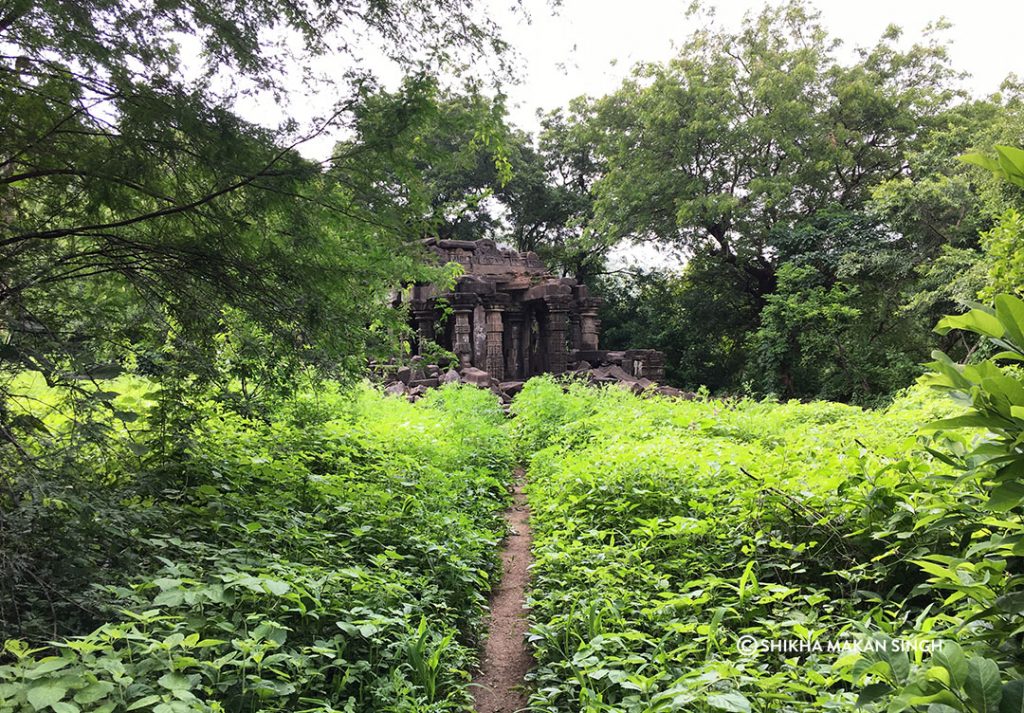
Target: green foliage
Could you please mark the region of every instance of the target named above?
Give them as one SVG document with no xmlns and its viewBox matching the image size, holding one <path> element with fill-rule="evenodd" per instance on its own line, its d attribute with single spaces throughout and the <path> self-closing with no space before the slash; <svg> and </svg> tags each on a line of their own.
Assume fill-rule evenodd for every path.
<svg viewBox="0 0 1024 713">
<path fill-rule="evenodd" d="M 866 49 L 855 63 L 845 64 L 836 58 L 836 40 L 827 34 L 814 11 L 802 2 L 791 2 L 747 18 L 739 32 L 726 32 L 713 26 L 696 32 L 683 46 L 677 58 L 666 64 L 639 67 L 636 78 L 592 107 L 590 117 L 602 130 L 601 152 L 607 157 L 608 171 L 598 184 L 597 222 L 620 237 L 671 242 L 697 252 L 727 255 L 749 273 L 755 295 L 770 290 L 772 230 L 837 203 L 849 209 L 864 204 L 873 185 L 900 172 L 904 154 L 935 125 L 955 94 L 946 85 L 951 75 L 943 45 L 933 41 L 898 51 L 899 30 L 891 27 L 874 47 Z"/>
<path fill-rule="evenodd" d="M 497 570 L 495 546 L 504 529 L 500 518 L 511 460 L 501 409 L 490 393 L 462 387 L 439 389 L 415 405 L 365 389 L 347 395 L 325 385 L 280 404 L 269 421 L 247 417 L 208 401 L 177 459 L 137 458 L 131 449 L 90 462 L 89 472 L 42 478 L 20 494 L 22 508 L 4 511 L 21 537 L 0 542 L 5 559 L 23 562 L 26 569 L 6 572 L 0 614 L 6 646 L 0 664 L 0 708 L 65 711 L 185 710 L 432 711 L 464 709 L 486 593 Z M 57 447 L 74 437 L 71 421 L 39 409 L 35 410 Z M 120 406 L 146 383 L 105 382 L 123 393 L 114 400 Z M 143 443 L 153 438 L 144 409 L 132 435 Z M 42 402 L 60 395 L 37 383 L 33 391 Z"/>
<path fill-rule="evenodd" d="M 1008 83 L 1001 94 L 978 100 L 963 95 L 947 54 L 944 22 L 930 27 L 916 44 L 905 43 L 896 26 L 848 59 L 836 52 L 840 41 L 825 30 L 812 6 L 796 0 L 749 15 L 737 30 L 721 29 L 710 17 L 669 62 L 636 67 L 635 76 L 605 98 L 575 100 L 562 123 L 592 142 L 598 176 L 592 181 L 593 211 L 582 232 L 611 245 L 626 242 L 669 246 L 686 259 L 674 277 L 659 274 L 603 281 L 602 294 L 611 305 L 603 318 L 611 346 L 622 348 L 640 343 L 626 338 L 633 333 L 668 354 L 667 373 L 682 387 L 708 386 L 719 393 L 752 393 L 876 404 L 906 385 L 928 353 L 928 329 L 943 313 L 964 308 L 994 276 L 1000 284 L 982 295 L 1017 289 L 1013 221 L 997 217 L 1020 204 L 993 180 L 956 159 L 960 154 L 1020 140 L 1023 114 L 1019 88 Z M 1013 173 L 1012 159 L 976 161 Z"/>
<path fill-rule="evenodd" d="M 1024 149 L 1008 146 L 995 146 L 997 157 L 993 159 L 978 153 L 970 153 L 961 157 L 964 162 L 974 164 L 991 171 L 996 176 L 1016 186 L 1024 187 Z"/>
<path fill-rule="evenodd" d="M 824 711 L 831 710 L 998 711 L 1020 700 L 1022 674 L 1019 556 L 1011 548 L 1022 532 L 1018 499 L 995 511 L 981 464 L 993 446 L 949 429 L 975 419 L 920 386 L 906 392 L 884 410 L 868 411 L 838 404 L 700 400 L 685 402 L 636 397 L 617 389 L 564 388 L 548 379 L 533 379 L 513 403 L 515 436 L 524 448 L 535 448 L 528 474 L 535 552 L 531 639 L 537 660 L 532 708 L 545 711 Z M 789 652 L 743 647 L 744 635 L 759 641 L 803 641 L 804 650 Z M 948 416 L 938 432 L 918 430 L 920 424 Z M 828 651 L 828 641 L 861 647 Z"/>
<path fill-rule="evenodd" d="M 510 243 L 520 250 L 538 252 L 554 268 L 582 280 L 603 270 L 605 258 L 615 240 L 586 230 L 593 213 L 592 189 L 603 168 L 595 152 L 591 127 L 555 111 L 542 119 L 542 129 L 537 140 L 509 125 L 502 96 L 491 100 L 475 92 L 440 96 L 436 114 L 411 136 L 406 153 L 412 169 L 406 173 L 404 190 L 423 196 L 428 207 L 427 221 L 431 237 L 470 240 L 490 238 Z"/>
<path fill-rule="evenodd" d="M 1002 214 L 995 226 L 981 234 L 980 240 L 987 259 L 988 267 L 985 285 L 979 292 L 979 298 L 990 300 L 1000 293 L 1015 293 L 1020 297 L 1024 292 L 1024 251 L 1020 250 L 1024 242 L 1024 218 L 1018 210 L 1011 208 Z"/>
<path fill-rule="evenodd" d="M 992 471 L 990 475 L 995 486 L 988 507 L 999 512 L 1013 511 L 1024 499 L 1024 489 L 1019 482 L 1024 475 L 1024 452 L 1020 449 L 1024 440 L 1024 389 L 1018 368 L 1004 369 L 998 364 L 1009 362 L 1012 366 L 1024 361 L 1024 299 L 1004 294 L 996 297 L 995 308 L 978 307 L 963 315 L 946 317 L 938 325 L 935 330 L 944 333 L 954 329 L 964 330 L 979 335 L 1001 350 L 989 359 L 966 365 L 958 365 L 942 352 L 933 352 L 932 373 L 921 382 L 950 394 L 970 407 L 964 415 L 930 425 L 933 429 L 971 427 L 986 429 L 995 438 L 985 439 L 964 456 L 972 471 Z M 1017 549 L 1019 554 L 1024 554 L 1023 545 Z"/>
<path fill-rule="evenodd" d="M 430 205 L 423 191 L 398 189 L 423 182 L 421 163 L 428 149 L 414 141 L 438 116 L 439 85 L 418 63 L 426 60 L 439 71 L 464 61 L 500 55 L 504 48 L 491 22 L 478 16 L 471 2 L 454 5 L 417 0 L 319 3 L 316 7 L 273 0 L 236 4 L 92 0 L 71 4 L 57 1 L 6 4 L 0 15 L 0 110 L 6 125 L 0 140 L 0 414 L 0 483 L 18 493 L 57 458 L 29 459 L 43 434 L 13 403 L 32 396 L 5 390 L 27 369 L 63 389 L 68 412 L 80 421 L 74 451 L 90 450 L 82 442 L 102 443 L 111 434 L 90 381 L 103 371 L 124 370 L 151 378 L 159 405 L 148 423 L 166 435 L 159 448 L 172 451 L 200 418 L 196 403 L 213 396 L 246 415 L 265 416 L 297 383 L 316 375 L 354 382 L 364 371 L 367 351 L 392 353 L 404 326 L 404 315 L 390 307 L 389 292 L 409 281 L 429 281 L 439 274 L 423 266 L 417 240 L 430 227 Z M 318 87 L 337 101 L 330 114 L 303 126 L 289 120 L 274 128 L 244 121 L 234 111 L 242 97 L 284 102 L 285 76 L 318 76 L 309 65 L 325 54 L 348 66 Z M 409 76 L 394 93 L 383 93 L 357 60 L 365 49 L 393 59 Z M 298 152 L 305 142 L 337 130 L 351 139 L 326 161 L 307 160 Z M 433 13 L 443 4 L 453 27 L 439 28 Z"/>
<path fill-rule="evenodd" d="M 0 101 L 9 124 L 0 143 L 0 225 L 5 285 L 0 301 L 5 336 L 45 331 L 56 344 L 25 346 L 39 370 L 75 345 L 76 356 L 87 357 L 113 343 L 136 342 L 153 329 L 161 336 L 170 330 L 201 354 L 226 302 L 286 341 L 303 343 L 310 358 L 318 347 L 334 358 L 359 350 L 365 309 L 378 301 L 368 294 L 355 309 L 353 275 L 362 289 L 378 293 L 414 271 L 407 246 L 423 207 L 408 196 L 396 199 L 385 186 L 384 176 L 396 169 L 389 155 L 396 143 L 406 144 L 406 130 L 430 115 L 433 82 L 422 74 L 407 82 L 397 97 L 380 107 L 372 77 L 354 68 L 335 78 L 336 113 L 303 132 L 291 123 L 273 131 L 242 121 L 229 109 L 236 95 L 222 87 L 249 80 L 264 90 L 280 90 L 286 56 L 301 67 L 319 53 L 350 58 L 369 43 L 407 68 L 416 58 L 446 52 L 449 60 L 502 48 L 489 22 L 477 20 L 470 5 L 450 9 L 460 30 L 443 32 L 432 23 L 432 2 L 329 3 L 317 10 L 276 2 L 197 8 L 185 2 L 145 3 L 131 8 L 99 0 L 76 4 L 72 13 L 60 3 L 18 3 L 0 17 L 0 38 L 8 48 L 0 67 Z M 342 128 L 357 137 L 354 157 L 339 152 L 330 175 L 298 155 L 295 147 L 323 132 Z M 262 37 L 268 29 L 293 32 L 300 41 L 288 54 Z M 196 65 L 182 68 L 189 40 L 204 50 Z M 233 82 L 217 82 L 217 72 L 232 71 Z M 374 112 L 388 115 L 386 131 L 374 119 Z"/>
<path fill-rule="evenodd" d="M 1020 248 L 1024 234 L 1024 223 L 1020 211 L 1020 196 L 1018 191 L 1013 202 L 999 216 L 994 226 L 980 235 L 984 257 L 983 264 L 987 266 L 987 281 L 979 295 L 984 299 L 990 299 L 1000 292 L 1020 294 L 1024 283 L 1024 257 Z M 1012 147 L 996 145 L 997 159 L 992 159 L 978 153 L 970 154 L 961 157 L 964 162 L 981 166 L 991 171 L 993 175 L 1016 187 L 1024 187 L 1024 150 Z"/>
<path fill-rule="evenodd" d="M 614 349 L 628 349 L 641 345 L 666 352 L 666 378 L 669 383 L 692 386 L 701 385 L 718 392 L 739 390 L 742 373 L 747 357 L 744 347 L 748 335 L 757 325 L 759 306 L 744 288 L 746 277 L 736 266 L 715 256 L 695 256 L 680 274 L 668 270 L 608 277 L 594 285 L 607 302 L 602 313 L 602 347 Z"/>
<path fill-rule="evenodd" d="M 816 398 L 859 403 L 881 402 L 913 380 L 929 347 L 927 324 L 933 319 L 927 310 L 906 310 L 902 305 L 917 284 L 918 246 L 866 216 L 842 211 L 825 211 L 776 237 L 781 257 L 775 292 L 767 296 L 757 331 L 748 339 L 749 354 L 745 375 L 756 391 L 785 397 Z"/>
</svg>

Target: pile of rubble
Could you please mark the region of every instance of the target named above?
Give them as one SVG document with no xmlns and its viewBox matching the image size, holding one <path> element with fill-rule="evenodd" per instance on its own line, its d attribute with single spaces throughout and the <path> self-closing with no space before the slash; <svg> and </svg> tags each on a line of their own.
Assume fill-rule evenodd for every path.
<svg viewBox="0 0 1024 713">
<path fill-rule="evenodd" d="M 488 372 L 472 366 L 444 365 L 428 363 L 421 356 L 414 356 L 407 366 L 378 366 L 374 369 L 377 379 L 384 383 L 384 392 L 389 395 L 404 396 L 414 402 L 427 393 L 429 389 L 452 383 L 463 383 L 490 390 L 507 405 L 526 383 L 522 380 L 500 381 L 492 377 Z M 693 394 L 668 386 L 660 385 L 648 378 L 628 373 L 615 359 L 616 352 L 611 352 L 612 360 L 604 360 L 596 366 L 585 360 L 577 361 L 564 375 L 582 380 L 591 385 L 614 385 L 637 394 L 647 393 L 676 398 L 693 399 Z"/>
</svg>

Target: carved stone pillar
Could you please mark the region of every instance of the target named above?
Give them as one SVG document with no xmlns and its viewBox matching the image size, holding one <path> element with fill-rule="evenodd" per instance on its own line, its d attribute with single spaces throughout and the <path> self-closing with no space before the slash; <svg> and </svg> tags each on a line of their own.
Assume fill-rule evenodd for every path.
<svg viewBox="0 0 1024 713">
<path fill-rule="evenodd" d="M 536 341 L 539 331 L 537 324 L 535 311 L 531 306 L 524 314 L 524 322 L 522 332 L 522 346 L 521 344 L 522 362 L 521 368 L 523 378 L 528 378 L 535 375 L 535 365 L 536 361 L 535 354 L 537 347 Z"/>
<path fill-rule="evenodd" d="M 486 318 L 486 336 L 485 369 L 493 379 L 504 380 L 505 371 L 504 328 L 502 318 L 502 312 L 505 308 L 503 301 L 493 298 L 485 300 Z"/>
<path fill-rule="evenodd" d="M 513 379 L 518 379 L 522 377 L 522 362 L 521 357 L 524 316 L 520 310 L 514 307 L 505 313 L 506 339 L 506 378 Z"/>
<path fill-rule="evenodd" d="M 453 339 L 452 350 L 458 358 L 461 367 L 465 368 L 471 366 L 472 359 L 471 324 L 471 316 L 477 300 L 476 295 L 464 295 L 456 294 L 452 302 L 454 316 Z"/>
<path fill-rule="evenodd" d="M 482 304 L 477 304 L 473 310 L 471 319 L 472 323 L 471 339 L 472 355 L 471 361 L 473 366 L 486 371 L 487 328 L 486 319 L 486 311 Z"/>
<path fill-rule="evenodd" d="M 435 312 L 432 306 L 428 303 L 412 303 L 411 310 L 418 336 L 419 351 L 421 353 L 426 342 L 435 340 Z"/>
<path fill-rule="evenodd" d="M 571 349 L 576 352 L 582 348 L 581 316 L 577 310 L 574 309 L 569 312 L 569 326 Z"/>
<path fill-rule="evenodd" d="M 546 348 L 550 373 L 561 374 L 566 371 L 568 355 L 567 344 L 568 314 L 570 303 L 570 298 L 563 296 L 551 296 L 544 299 L 547 309 L 547 341 Z"/>
<path fill-rule="evenodd" d="M 591 351 L 597 351 L 599 348 L 599 337 L 600 321 L 598 318 L 598 309 L 597 305 L 586 305 L 581 310 L 580 314 L 581 336 L 581 349 Z"/>
</svg>

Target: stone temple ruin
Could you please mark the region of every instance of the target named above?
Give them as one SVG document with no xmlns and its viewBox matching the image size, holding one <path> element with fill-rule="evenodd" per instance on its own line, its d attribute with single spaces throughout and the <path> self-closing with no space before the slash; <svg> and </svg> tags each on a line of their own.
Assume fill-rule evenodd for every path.
<svg viewBox="0 0 1024 713">
<path fill-rule="evenodd" d="M 598 309 L 602 301 L 590 295 L 586 286 L 551 274 L 536 253 L 501 248 L 492 240 L 465 241 L 428 239 L 423 243 L 441 263 L 458 262 L 464 271 L 451 292 L 432 285 L 415 285 L 396 303 L 407 302 L 418 340 L 413 353 L 417 353 L 428 340 L 455 354 L 459 362 L 442 375 L 440 368 L 413 357 L 413 366 L 400 370 L 391 378 L 390 392 L 406 393 L 457 380 L 491 388 L 505 396 L 515 393 L 526 379 L 542 373 L 561 374 L 572 371 L 594 383 L 623 383 L 638 392 L 655 386 L 664 379 L 664 356 L 660 351 L 641 349 L 618 351 L 600 350 Z M 660 387 L 661 393 L 678 392 L 668 387 Z"/>
</svg>

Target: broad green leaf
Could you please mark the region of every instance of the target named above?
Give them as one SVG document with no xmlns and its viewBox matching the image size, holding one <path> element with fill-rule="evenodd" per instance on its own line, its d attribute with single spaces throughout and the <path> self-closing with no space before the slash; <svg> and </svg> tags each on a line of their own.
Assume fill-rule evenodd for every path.
<svg viewBox="0 0 1024 713">
<path fill-rule="evenodd" d="M 1024 349 L 1024 301 L 1013 295 L 1001 294 L 994 298 L 997 316 L 1004 326 L 1006 332 L 1005 337 L 1020 349 Z"/>
<path fill-rule="evenodd" d="M 739 692 L 732 691 L 724 693 L 717 693 L 709 695 L 707 699 L 707 704 L 712 707 L 720 710 L 729 711 L 733 713 L 750 713 L 751 709 L 751 705 L 748 699 Z"/>
<path fill-rule="evenodd" d="M 150 695 L 135 701 L 128 706 L 126 710 L 136 710 L 149 707 L 161 700 L 161 696 L 157 695 Z"/>
<path fill-rule="evenodd" d="M 1024 354 L 1020 354 L 1012 351 L 1000 351 L 992 356 L 992 360 L 1007 360 L 1024 361 Z"/>
<path fill-rule="evenodd" d="M 178 672 L 172 672 L 162 675 L 158 680 L 159 685 L 171 691 L 177 691 L 190 690 L 193 686 L 193 682 L 190 677 Z"/>
<path fill-rule="evenodd" d="M 1002 686 L 998 666 L 994 661 L 980 657 L 973 657 L 968 660 L 968 675 L 964 684 L 964 688 L 970 700 L 980 713 L 998 713 L 1002 692 Z"/>
<path fill-rule="evenodd" d="M 1001 168 L 999 162 L 981 153 L 969 153 L 958 156 L 962 162 L 975 165 L 995 173 L 1000 172 Z"/>
<path fill-rule="evenodd" d="M 62 669 L 68 666 L 71 662 L 68 658 L 58 657 L 48 657 L 43 659 L 25 673 L 25 678 L 30 679 L 40 678 L 51 673 Z"/>
<path fill-rule="evenodd" d="M 1024 151 L 1018 148 L 1011 146 L 995 146 L 1000 167 L 1008 179 L 1018 185 L 1024 180 Z"/>
<path fill-rule="evenodd" d="M 96 681 L 78 692 L 74 695 L 74 699 L 77 703 L 84 704 L 92 704 L 106 696 L 115 689 L 115 685 L 107 681 Z"/>
<path fill-rule="evenodd" d="M 1003 483 L 992 490 L 989 498 L 986 503 L 986 507 L 997 512 L 1005 512 L 1011 510 L 1019 504 L 1024 497 L 1024 483 L 1017 481 L 1009 481 Z"/>
<path fill-rule="evenodd" d="M 290 586 L 287 582 L 271 579 L 264 579 L 263 581 L 264 585 L 270 593 L 278 596 L 282 596 L 290 590 Z"/>
<path fill-rule="evenodd" d="M 956 642 L 946 641 L 941 646 L 932 656 L 932 662 L 946 669 L 949 673 L 951 682 L 955 688 L 961 688 L 968 675 L 968 663 L 960 646 Z"/>
<path fill-rule="evenodd" d="M 1004 684 L 1002 688 L 1002 694 L 999 706 L 999 713 L 1024 713 L 1024 679 L 1019 679 Z"/>
<path fill-rule="evenodd" d="M 990 429 L 1002 428 L 1007 422 L 1001 419 L 988 416 L 978 413 L 974 413 L 933 421 L 926 424 L 920 429 L 923 431 L 946 430 L 954 430 L 964 428 L 981 428 Z"/>
<path fill-rule="evenodd" d="M 996 316 L 978 309 L 974 309 L 962 315 L 953 315 L 945 317 L 936 325 L 935 331 L 941 334 L 945 334 L 954 329 L 959 329 L 969 331 L 986 336 L 997 338 L 1003 337 L 1005 330 L 1002 324 Z"/>
<path fill-rule="evenodd" d="M 865 686 L 860 690 L 856 704 L 859 708 L 880 699 L 894 690 L 891 686 L 883 682 L 879 682 Z"/>
<path fill-rule="evenodd" d="M 52 706 L 62 700 L 68 691 L 68 685 L 58 681 L 50 681 L 48 680 L 33 684 L 29 689 L 27 693 L 27 697 L 28 701 L 36 711 L 40 711 Z"/>
<path fill-rule="evenodd" d="M 938 563 L 927 560 L 911 560 L 912 563 L 917 565 L 926 572 L 940 579 L 948 579 L 952 580 L 956 579 L 955 571 L 951 568 L 945 567 Z"/>
</svg>

